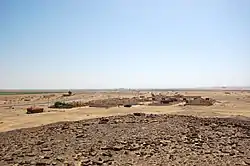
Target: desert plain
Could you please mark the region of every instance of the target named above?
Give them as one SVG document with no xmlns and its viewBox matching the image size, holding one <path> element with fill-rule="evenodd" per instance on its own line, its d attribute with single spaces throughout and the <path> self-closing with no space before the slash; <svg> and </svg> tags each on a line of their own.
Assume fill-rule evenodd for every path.
<svg viewBox="0 0 250 166">
<path fill-rule="evenodd" d="M 116 91 L 104 91 L 94 92 L 96 91 L 77 92 L 71 96 L 63 97 L 63 93 L 50 93 L 34 94 L 0 95 L 0 131 L 5 131 L 22 128 L 38 126 L 61 121 L 70 121 L 95 118 L 98 117 L 118 115 L 123 115 L 136 112 L 140 112 L 156 114 L 166 114 L 189 115 L 204 117 L 232 117 L 236 116 L 244 118 L 245 117 L 250 117 L 250 91 L 220 91 L 211 90 L 197 91 L 194 90 L 190 91 L 173 91 L 151 92 L 147 91 L 143 92 L 131 91 L 124 91 L 120 92 Z M 97 100 L 117 98 L 129 98 L 141 96 L 150 96 L 150 93 L 152 93 L 172 96 L 176 93 L 187 96 L 197 96 L 208 97 L 216 100 L 213 106 L 184 106 L 177 104 L 162 106 L 154 106 L 142 105 L 129 108 L 119 107 L 115 107 L 107 109 L 103 108 L 95 108 L 81 107 L 69 109 L 53 109 L 48 107 L 57 101 L 64 102 L 77 101 L 81 101 L 85 102 L 93 100 Z M 40 114 L 26 114 L 26 109 L 31 106 L 40 107 L 44 108 L 44 112 Z"/>
<path fill-rule="evenodd" d="M 4 94 L 0 95 L 0 165 L 250 165 L 250 91 L 244 90 L 210 90 L 146 91 L 138 91 L 124 90 L 122 91 L 72 91 L 73 95 L 67 96 L 62 93 L 16 94 Z M 152 98 L 152 94 L 160 96 L 198 96 L 215 100 L 213 104 L 208 106 L 204 105 L 186 105 L 182 102 L 175 102 L 171 104 L 164 105 L 151 105 L 147 102 L 131 105 L 131 107 L 117 106 L 106 108 L 100 108 L 84 106 L 68 109 L 48 108 L 57 101 L 64 102 L 84 102 L 100 100 L 111 100 L 114 98 Z M 27 107 L 39 107 L 44 109 L 43 113 L 26 114 Z"/>
</svg>

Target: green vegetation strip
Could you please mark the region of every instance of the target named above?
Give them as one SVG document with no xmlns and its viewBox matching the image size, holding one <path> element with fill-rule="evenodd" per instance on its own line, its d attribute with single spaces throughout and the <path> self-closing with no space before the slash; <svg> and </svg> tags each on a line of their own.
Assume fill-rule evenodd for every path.
<svg viewBox="0 0 250 166">
<path fill-rule="evenodd" d="M 32 91 L 28 92 L 29 91 L 24 92 L 26 91 L 21 91 L 19 92 L 0 92 L 0 95 L 15 95 L 30 94 L 39 94 L 54 93 L 63 93 L 61 92 L 41 92 L 37 91 L 39 92 Z"/>
</svg>

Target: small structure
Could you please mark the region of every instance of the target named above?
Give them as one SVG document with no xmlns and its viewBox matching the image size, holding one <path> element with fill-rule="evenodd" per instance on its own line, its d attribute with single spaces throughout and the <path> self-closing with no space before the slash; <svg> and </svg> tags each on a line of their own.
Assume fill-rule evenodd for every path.
<svg viewBox="0 0 250 166">
<path fill-rule="evenodd" d="M 206 99 L 202 98 L 196 98 L 192 100 L 186 100 L 186 104 L 184 105 L 189 105 L 204 106 L 210 106 L 214 104 L 214 100 L 213 100 L 209 98 L 204 98 Z"/>
<path fill-rule="evenodd" d="M 27 107 L 27 112 L 26 113 L 28 114 L 41 113 L 45 110 L 43 108 L 35 107 L 29 107 L 28 109 Z"/>
<path fill-rule="evenodd" d="M 63 94 L 63 97 L 71 96 L 72 94 L 71 90 L 70 92 L 69 90 L 67 94 Z"/>
</svg>

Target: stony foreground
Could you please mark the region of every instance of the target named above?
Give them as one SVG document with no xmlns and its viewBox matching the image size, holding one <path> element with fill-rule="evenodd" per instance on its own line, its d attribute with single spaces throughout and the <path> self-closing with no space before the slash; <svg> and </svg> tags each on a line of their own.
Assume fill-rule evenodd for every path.
<svg viewBox="0 0 250 166">
<path fill-rule="evenodd" d="M 250 121 L 244 121 L 233 119 L 225 119 L 213 118 L 207 119 L 185 116 L 163 115 L 147 115 L 140 113 L 136 113 L 132 115 L 95 119 L 73 122 L 62 122 L 34 128 L 24 129 L 0 133 L 0 165 L 100 165 L 122 165 L 126 166 L 133 165 L 211 165 L 250 165 Z"/>
</svg>

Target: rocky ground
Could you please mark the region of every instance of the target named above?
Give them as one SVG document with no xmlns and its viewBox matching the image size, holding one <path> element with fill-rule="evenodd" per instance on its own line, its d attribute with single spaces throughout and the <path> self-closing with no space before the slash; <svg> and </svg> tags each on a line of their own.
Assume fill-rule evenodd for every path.
<svg viewBox="0 0 250 166">
<path fill-rule="evenodd" d="M 73 122 L 60 122 L 39 127 L 16 130 L 0 133 L 0 165 L 101 165 L 122 165 L 126 166 L 133 165 L 153 165 L 231 165 L 250 165 L 250 121 L 233 119 L 205 118 L 198 118 L 190 116 L 164 115 L 156 115 L 139 113 L 135 113 L 124 116 L 117 116 Z"/>
</svg>

